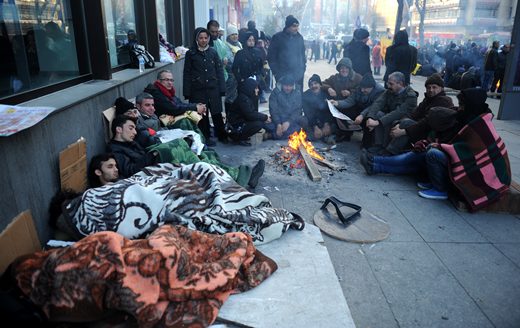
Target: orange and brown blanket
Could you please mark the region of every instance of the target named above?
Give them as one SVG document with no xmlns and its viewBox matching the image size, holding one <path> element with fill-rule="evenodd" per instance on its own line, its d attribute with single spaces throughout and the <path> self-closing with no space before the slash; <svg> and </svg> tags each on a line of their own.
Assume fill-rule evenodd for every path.
<svg viewBox="0 0 520 328">
<path fill-rule="evenodd" d="M 190 230 L 181 226 L 164 225 L 153 232 L 147 239 L 129 240 L 114 232 L 100 232 L 89 236 L 68 247 L 39 252 L 20 258 L 13 264 L 12 271 L 21 290 L 35 304 L 41 308 L 51 321 L 78 322 L 96 321 L 110 316 L 125 315 L 134 319 L 139 327 L 207 327 L 214 321 L 223 302 L 233 293 L 245 291 L 259 285 L 277 269 L 276 263 L 255 249 L 250 235 L 238 232 L 216 235 Z"/>
</svg>

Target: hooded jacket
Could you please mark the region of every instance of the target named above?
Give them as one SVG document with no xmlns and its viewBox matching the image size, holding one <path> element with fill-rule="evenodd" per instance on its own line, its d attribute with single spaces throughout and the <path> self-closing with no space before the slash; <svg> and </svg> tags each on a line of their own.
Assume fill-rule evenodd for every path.
<svg viewBox="0 0 520 328">
<path fill-rule="evenodd" d="M 352 62 L 352 66 L 355 72 L 356 72 L 363 76 L 367 73 L 372 73 L 370 65 L 370 50 L 368 46 L 362 41 L 354 38 L 344 49 L 344 57 L 350 58 Z"/>
<path fill-rule="evenodd" d="M 239 93 L 237 98 L 231 107 L 231 110 L 227 114 L 227 119 L 232 126 L 236 126 L 249 121 L 259 121 L 266 122 L 268 115 L 258 112 L 258 96 L 255 95 L 255 90 L 258 86 L 258 83 L 252 79 L 248 79 L 239 86 Z"/>
<path fill-rule="evenodd" d="M 317 126 L 322 127 L 324 123 L 334 121 L 333 117 L 329 110 L 327 102 L 327 95 L 322 89 L 316 94 L 310 88 L 303 93 L 302 103 L 303 101 L 303 111 L 308 122 L 310 127 Z"/>
<path fill-rule="evenodd" d="M 407 32 L 403 30 L 396 33 L 393 45 L 387 48 L 386 52 L 385 61 L 387 68 L 384 77 L 384 82 L 388 81 L 388 76 L 392 73 L 396 71 L 402 72 L 405 76 L 407 86 L 410 82 L 410 75 L 417 65 L 417 49 L 408 43 L 408 36 Z"/>
<path fill-rule="evenodd" d="M 216 50 L 208 46 L 204 50 L 200 50 L 197 44 L 197 38 L 200 33 L 204 32 L 209 35 L 209 31 L 204 28 L 197 28 L 194 33 L 194 38 L 192 46 L 186 54 L 183 75 L 183 93 L 185 98 L 190 99 L 194 97 L 194 95 L 202 93 L 208 93 L 212 95 L 224 95 L 225 91 L 225 86 L 224 73 L 221 61 Z"/>
<path fill-rule="evenodd" d="M 243 38 L 241 42 L 244 48 L 238 52 L 235 57 L 232 70 L 235 77 L 238 83 L 244 82 L 248 78 L 253 76 L 257 76 L 261 74 L 263 69 L 263 63 L 261 57 L 260 50 L 256 48 L 256 44 L 252 47 L 247 47 L 247 41 L 249 37 L 254 36 L 252 32 L 248 32 L 244 33 Z"/>
<path fill-rule="evenodd" d="M 338 73 L 331 76 L 323 81 L 322 90 L 328 94 L 327 89 L 331 88 L 335 90 L 337 95 L 334 99 L 341 100 L 346 98 L 341 95 L 341 90 L 349 90 L 352 94 L 362 81 L 362 76 L 353 70 L 352 61 L 348 58 L 342 58 L 338 63 L 336 67 Z M 347 66 L 350 70 L 348 76 L 346 77 L 341 76 L 339 72 L 341 66 Z"/>
</svg>

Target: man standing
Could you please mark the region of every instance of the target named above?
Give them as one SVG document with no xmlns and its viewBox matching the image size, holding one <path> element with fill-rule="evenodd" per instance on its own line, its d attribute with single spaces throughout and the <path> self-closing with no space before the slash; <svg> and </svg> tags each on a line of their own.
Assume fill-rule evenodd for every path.
<svg viewBox="0 0 520 328">
<path fill-rule="evenodd" d="M 344 57 L 349 58 L 352 62 L 352 66 L 353 70 L 363 76 L 368 73 L 372 73 L 370 63 L 370 50 L 366 43 L 368 42 L 369 38 L 369 32 L 365 29 L 359 28 L 354 31 L 353 38 L 349 44 L 347 44 L 344 50 Z"/>
<path fill-rule="evenodd" d="M 371 151 L 377 153 L 384 150 L 389 141 L 389 133 L 392 126 L 393 122 L 401 119 L 413 111 L 417 105 L 417 92 L 406 84 L 404 74 L 400 72 L 394 72 L 388 76 L 387 89 L 368 109 L 367 114 L 366 128 L 369 130 L 364 133 L 373 132 L 374 142 Z"/>
<path fill-rule="evenodd" d="M 493 92 L 497 91 L 497 93 L 501 93 L 504 82 L 505 70 L 507 61 L 507 57 L 509 53 L 510 49 L 510 44 L 506 44 L 502 46 L 502 49 L 500 53 L 498 53 L 497 68 L 494 75 L 494 79 L 491 86 L 490 91 Z M 497 84 L 499 84 L 498 89 L 497 88 Z"/>
<path fill-rule="evenodd" d="M 401 30 L 396 33 L 394 44 L 387 49 L 385 60 L 385 64 L 387 68 L 384 77 L 384 81 L 387 82 L 390 74 L 394 72 L 400 72 L 404 74 L 406 86 L 410 84 L 410 75 L 417 65 L 417 49 L 409 44 L 407 30 Z"/>
<path fill-rule="evenodd" d="M 498 57 L 499 41 L 493 41 L 492 45 L 488 51 L 486 52 L 484 66 L 484 74 L 482 83 L 482 87 L 486 92 L 490 90 L 491 84 L 494 78 L 494 74 L 498 67 Z"/>
<path fill-rule="evenodd" d="M 294 16 L 290 15 L 286 17 L 285 23 L 285 27 L 282 31 L 275 34 L 272 39 L 268 51 L 268 59 L 269 65 L 278 83 L 284 75 L 292 75 L 296 81 L 297 89 L 301 92 L 303 92 L 303 81 L 306 68 L 306 64 L 305 47 L 303 38 L 299 32 L 299 22 Z"/>
<path fill-rule="evenodd" d="M 210 38 L 209 45 L 216 50 L 222 63 L 222 67 L 225 68 L 228 64 L 229 59 L 230 55 L 231 57 L 230 50 L 226 45 L 224 41 L 219 38 L 220 25 L 219 25 L 218 21 L 214 20 L 210 20 L 207 24 L 207 29 L 210 34 Z M 227 80 L 228 76 L 226 69 L 224 69 L 224 79 Z"/>
</svg>

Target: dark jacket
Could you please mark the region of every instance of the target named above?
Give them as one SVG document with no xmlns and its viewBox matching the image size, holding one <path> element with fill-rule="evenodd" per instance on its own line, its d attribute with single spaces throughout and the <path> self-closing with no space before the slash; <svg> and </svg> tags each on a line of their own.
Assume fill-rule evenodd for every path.
<svg viewBox="0 0 520 328">
<path fill-rule="evenodd" d="M 486 72 L 487 71 L 495 71 L 498 67 L 498 50 L 493 47 L 491 47 L 486 53 L 484 67 Z"/>
<path fill-rule="evenodd" d="M 363 109 L 360 115 L 366 116 L 368 107 L 373 104 L 376 99 L 385 91 L 384 87 L 379 84 L 377 84 L 368 95 L 363 94 L 360 89 L 357 89 L 352 96 L 349 97 L 344 100 L 338 101 L 338 105 L 337 107 L 340 111 L 356 106 Z"/>
<path fill-rule="evenodd" d="M 255 88 L 258 84 L 253 79 L 247 79 L 239 88 L 239 93 L 237 99 L 233 103 L 230 110 L 227 114 L 227 119 L 232 126 L 236 126 L 249 121 L 259 121 L 264 122 L 268 119 L 268 115 L 258 112 L 258 96 L 255 95 Z"/>
<path fill-rule="evenodd" d="M 268 51 L 268 61 L 271 69 L 277 80 L 286 75 L 291 74 L 297 82 L 303 79 L 306 66 L 306 60 L 304 40 L 300 33 L 293 35 L 288 32 L 288 28 L 275 34 L 272 38 Z"/>
<path fill-rule="evenodd" d="M 327 89 L 331 88 L 335 90 L 337 95 L 334 99 L 339 100 L 346 99 L 341 94 L 341 90 L 348 90 L 352 93 L 357 89 L 362 79 L 362 76 L 353 70 L 351 60 L 347 58 L 342 58 L 338 63 L 336 67 L 338 73 L 340 66 L 346 66 L 350 68 L 349 76 L 343 78 L 339 73 L 335 74 L 324 80 L 322 86 L 322 90 L 328 94 Z"/>
<path fill-rule="evenodd" d="M 425 96 L 424 100 L 410 113 L 409 118 L 417 122 L 417 123 L 405 128 L 407 135 L 412 143 L 413 142 L 423 139 L 425 139 L 430 131 L 427 126 L 426 117 L 431 108 L 436 107 L 452 108 L 454 105 L 452 100 L 448 95 L 447 97 L 444 91 L 431 98 Z"/>
<path fill-rule="evenodd" d="M 408 34 L 404 31 L 400 31 L 396 33 L 394 44 L 386 49 L 385 63 L 387 67 L 384 77 L 384 82 L 388 81 L 388 76 L 392 73 L 396 71 L 402 72 L 405 76 L 406 82 L 408 85 L 410 82 L 410 74 L 415 69 L 417 62 L 417 49 L 408 43 Z"/>
<path fill-rule="evenodd" d="M 408 85 L 400 94 L 395 94 L 390 90 L 385 90 L 381 96 L 377 98 L 375 102 L 371 105 L 367 111 L 367 118 L 371 118 L 377 120 L 379 120 L 384 127 L 390 126 L 394 122 L 410 114 L 417 106 L 417 99 L 418 93 L 409 86 Z M 385 113 L 381 117 L 379 112 L 380 112 Z"/>
<path fill-rule="evenodd" d="M 275 125 L 280 124 L 284 122 L 298 122 L 302 115 L 302 96 L 300 92 L 296 89 L 288 94 L 283 91 L 278 87 L 274 89 L 269 98 L 269 109 L 272 121 Z"/>
<path fill-rule="evenodd" d="M 367 73 L 372 73 L 370 62 L 370 50 L 368 46 L 364 42 L 354 39 L 344 48 L 344 57 L 350 58 L 352 62 L 352 66 L 355 72 L 363 76 Z"/>
<path fill-rule="evenodd" d="M 310 127 L 317 126 L 322 127 L 324 123 L 329 122 L 333 122 L 334 118 L 330 112 L 328 107 L 327 100 L 327 95 L 324 91 L 320 90 L 318 94 L 313 93 L 312 90 L 308 89 L 303 94 L 302 100 L 303 106 L 303 111 Z"/>
<path fill-rule="evenodd" d="M 252 47 L 247 47 L 247 44 L 243 44 L 243 50 L 238 51 L 234 59 L 232 70 L 235 77 L 238 83 L 242 83 L 248 78 L 254 76 L 260 76 L 263 72 L 263 62 L 261 56 L 260 50 L 254 46 Z M 246 41 L 253 34 L 250 32 L 246 32 L 242 41 Z"/>
<path fill-rule="evenodd" d="M 153 154 L 145 152 L 145 149 L 135 142 L 122 142 L 111 140 L 108 145 L 108 151 L 114 154 L 119 172 L 120 178 L 127 178 L 138 172 L 145 167 L 156 164 L 156 158 Z"/>
<path fill-rule="evenodd" d="M 189 110 L 196 110 L 196 103 L 184 103 L 179 97 L 175 96 L 171 100 L 165 95 L 153 84 L 149 84 L 143 91 L 151 94 L 154 98 L 154 106 L 156 110 L 156 114 L 159 116 L 164 115 L 170 115 L 177 116 L 182 114 Z"/>
<path fill-rule="evenodd" d="M 206 101 L 199 101 L 216 96 L 223 96 L 225 93 L 225 84 L 223 68 L 221 61 L 215 49 L 208 47 L 202 51 L 198 49 L 196 42 L 198 34 L 208 30 L 201 28 L 197 28 L 195 32 L 193 45 L 186 54 L 185 58 L 183 76 L 183 91 L 184 97 L 192 102 L 199 102 L 206 103 Z"/>
</svg>

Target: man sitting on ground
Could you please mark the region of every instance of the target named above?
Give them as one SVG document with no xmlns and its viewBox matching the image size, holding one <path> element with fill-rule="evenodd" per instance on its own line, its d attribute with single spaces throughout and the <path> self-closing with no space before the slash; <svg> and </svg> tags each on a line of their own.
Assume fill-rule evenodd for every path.
<svg viewBox="0 0 520 328">
<path fill-rule="evenodd" d="M 417 105 L 417 99 L 418 93 L 409 86 L 406 85 L 404 73 L 399 72 L 394 72 L 389 75 L 387 84 L 388 88 L 368 109 L 366 117 L 367 117 L 365 133 L 373 133 L 373 143 L 369 150 L 375 153 L 379 153 L 385 149 L 389 142 L 389 133 L 395 121 L 399 120 L 407 115 L 415 109 Z"/>
<path fill-rule="evenodd" d="M 339 72 L 331 76 L 323 81 L 322 90 L 328 94 L 328 98 L 338 100 L 346 99 L 355 91 L 362 79 L 362 76 L 354 71 L 352 67 L 352 61 L 348 58 L 342 58 L 337 65 L 335 69 Z"/>
<path fill-rule="evenodd" d="M 119 174 L 116 161 L 114 155 L 109 153 L 103 153 L 93 157 L 90 162 L 87 174 L 89 186 L 91 188 L 95 188 L 111 183 L 116 182 L 119 178 Z"/>
<path fill-rule="evenodd" d="M 345 140 L 349 141 L 353 130 L 359 129 L 356 125 L 358 126 L 365 122 L 364 118 L 368 111 L 369 106 L 385 91 L 384 87 L 376 82 L 371 74 L 365 74 L 362 79 L 359 86 L 351 96 L 343 100 L 336 101 L 331 99 L 331 103 L 339 109 L 344 114 L 353 120 L 353 122 L 349 122 L 342 120 L 336 119 L 339 129 L 337 133 L 337 141 Z"/>
<path fill-rule="evenodd" d="M 444 82 L 440 74 L 436 73 L 428 78 L 425 83 L 426 91 L 424 100 L 409 114 L 407 118 L 402 119 L 391 129 L 390 134 L 391 140 L 386 149 L 387 153 L 395 155 L 401 153 L 410 149 L 410 144 L 422 139 L 426 139 L 430 131 L 426 122 L 426 117 L 432 107 L 439 107 L 452 108 L 454 105 L 451 98 L 444 93 Z"/>
<path fill-rule="evenodd" d="M 310 139 L 318 140 L 323 138 L 325 142 L 332 144 L 336 143 L 333 134 L 337 128 L 333 117 L 329 110 L 327 102 L 327 94 L 321 89 L 322 83 L 319 75 L 315 74 L 311 76 L 308 82 L 309 89 L 304 92 L 302 102 L 303 102 L 304 120 L 304 127 L 308 134 Z"/>
<path fill-rule="evenodd" d="M 279 82 L 281 86 L 277 87 L 271 94 L 269 100 L 269 109 L 272 121 L 272 128 L 268 129 L 275 131 L 272 139 L 285 139 L 293 133 L 300 130 L 302 122 L 302 96 L 299 90 L 295 90 L 295 79 L 289 75 L 281 78 Z"/>
<path fill-rule="evenodd" d="M 152 95 L 155 102 L 155 107 L 157 116 L 168 115 L 173 117 L 182 115 L 190 111 L 195 111 L 201 115 L 206 115 L 206 108 L 205 104 L 185 103 L 177 96 L 173 83 L 173 74 L 168 70 L 161 70 L 157 76 L 157 80 L 153 83 L 148 85 L 143 91 L 151 95 Z M 178 119 L 170 126 L 169 124 L 167 127 L 179 128 L 185 130 L 192 130 L 197 132 L 202 135 L 196 124 L 190 120 L 186 119 Z"/>
</svg>

